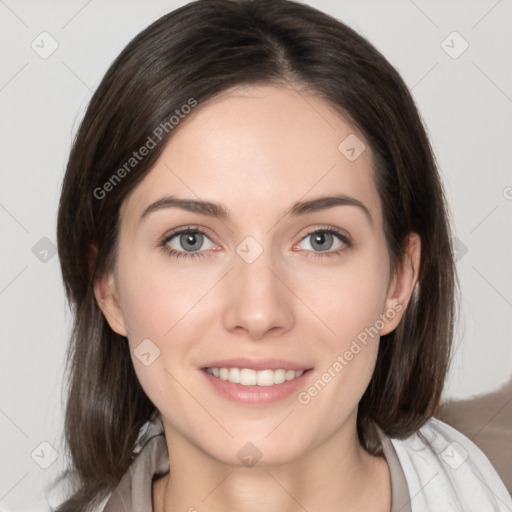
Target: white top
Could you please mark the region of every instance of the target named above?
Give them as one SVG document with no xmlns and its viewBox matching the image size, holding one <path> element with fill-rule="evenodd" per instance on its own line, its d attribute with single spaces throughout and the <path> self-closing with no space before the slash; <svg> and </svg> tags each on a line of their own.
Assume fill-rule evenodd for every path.
<svg viewBox="0 0 512 512">
<path fill-rule="evenodd" d="M 406 478 L 413 512 L 485 512 L 512 512 L 512 498 L 488 459 L 482 451 L 464 435 L 440 420 L 432 418 L 414 435 L 404 440 L 391 439 Z"/>
</svg>

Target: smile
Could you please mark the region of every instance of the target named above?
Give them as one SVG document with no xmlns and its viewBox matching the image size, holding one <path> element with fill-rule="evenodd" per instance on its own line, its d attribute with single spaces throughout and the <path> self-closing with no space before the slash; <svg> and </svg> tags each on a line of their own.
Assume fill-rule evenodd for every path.
<svg viewBox="0 0 512 512">
<path fill-rule="evenodd" d="M 257 371 L 249 368 L 215 368 L 206 368 L 206 372 L 215 377 L 221 380 L 245 386 L 263 386 L 267 387 L 276 385 L 293 380 L 301 376 L 305 370 L 266 369 Z"/>
</svg>

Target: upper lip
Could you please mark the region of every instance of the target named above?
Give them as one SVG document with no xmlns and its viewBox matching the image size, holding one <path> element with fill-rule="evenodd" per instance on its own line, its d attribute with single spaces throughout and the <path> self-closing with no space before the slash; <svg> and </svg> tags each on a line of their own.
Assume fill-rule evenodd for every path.
<svg viewBox="0 0 512 512">
<path fill-rule="evenodd" d="M 237 368 L 241 369 L 244 368 L 256 370 L 264 370 L 268 369 L 275 370 L 281 369 L 290 370 L 306 370 L 312 368 L 310 366 L 287 360 L 281 359 L 253 359 L 246 357 L 239 357 L 237 358 L 233 358 L 214 361 L 201 366 L 201 368 Z"/>
</svg>

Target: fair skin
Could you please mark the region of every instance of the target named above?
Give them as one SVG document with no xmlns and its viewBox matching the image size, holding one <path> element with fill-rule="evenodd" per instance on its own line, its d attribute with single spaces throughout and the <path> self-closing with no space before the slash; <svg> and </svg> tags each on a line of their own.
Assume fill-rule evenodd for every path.
<svg viewBox="0 0 512 512">
<path fill-rule="evenodd" d="M 118 258 L 113 272 L 94 285 L 97 300 L 113 330 L 128 338 L 135 371 L 146 394 L 162 414 L 172 472 L 153 483 L 154 511 L 258 511 L 390 511 L 392 490 L 386 459 L 369 455 L 359 443 L 356 428 L 357 406 L 373 374 L 379 343 L 378 334 L 307 404 L 299 403 L 296 392 L 271 404 L 239 403 L 220 394 L 209 383 L 202 367 L 213 361 L 237 357 L 286 359 L 307 367 L 300 390 L 308 390 L 365 329 L 375 325 L 381 314 L 388 319 L 379 331 L 381 336 L 396 328 L 412 294 L 419 267 L 420 240 L 411 233 L 403 263 L 392 273 L 383 230 L 383 213 L 373 177 L 373 156 L 362 135 L 320 98 L 285 87 L 264 85 L 239 87 L 195 109 L 170 140 L 153 168 L 122 204 Z M 147 206 L 167 195 L 223 204 L 230 217 L 222 218 L 174 207 L 156 210 L 140 219 Z M 336 205 L 297 215 L 285 214 L 295 203 L 340 194 L 359 201 L 368 211 L 354 204 Z M 355 134 L 367 147 L 358 158 L 351 162 L 337 148 L 349 134 Z M 193 250 L 205 257 L 192 258 L 190 243 L 181 236 L 168 237 L 174 229 L 191 226 L 206 233 Z M 159 348 L 161 355 L 146 367 L 133 352 L 146 338 Z M 249 264 L 236 249 L 248 235 L 258 242 L 263 252 Z M 250 441 L 263 455 L 254 466 L 246 467 L 236 454 Z M 167 235 L 166 247 L 184 254 L 179 259 L 165 254 L 157 243 Z M 331 239 L 325 229 L 337 230 L 351 241 L 350 245 L 334 234 Z M 319 240 L 309 232 L 321 231 Z"/>
</svg>

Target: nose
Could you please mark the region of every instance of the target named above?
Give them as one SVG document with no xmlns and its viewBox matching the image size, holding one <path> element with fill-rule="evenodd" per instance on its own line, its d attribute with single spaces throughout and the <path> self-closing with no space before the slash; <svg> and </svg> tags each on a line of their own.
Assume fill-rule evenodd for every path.
<svg viewBox="0 0 512 512">
<path fill-rule="evenodd" d="M 265 251 L 253 262 L 249 263 L 237 256 L 235 262 L 235 267 L 227 277 L 224 290 L 225 294 L 223 317 L 224 326 L 229 332 L 242 333 L 254 340 L 259 340 L 267 336 L 275 336 L 291 330 L 294 324 L 293 294 L 287 286 L 285 275 L 277 269 L 272 260 L 271 251 Z"/>
</svg>

